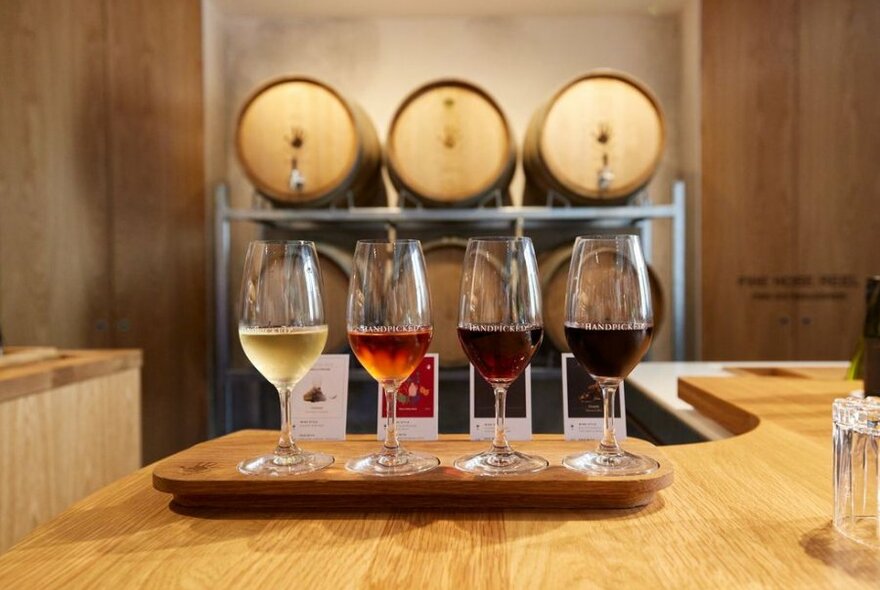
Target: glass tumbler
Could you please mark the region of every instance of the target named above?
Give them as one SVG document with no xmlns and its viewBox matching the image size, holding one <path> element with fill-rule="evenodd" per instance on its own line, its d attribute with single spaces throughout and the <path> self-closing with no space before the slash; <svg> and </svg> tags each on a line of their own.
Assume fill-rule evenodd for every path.
<svg viewBox="0 0 880 590">
<path fill-rule="evenodd" d="M 870 397 L 864 399 L 854 398 L 836 399 L 833 405 L 833 466 L 834 508 L 833 523 L 836 530 L 853 540 L 874 547 L 880 547 L 880 495 L 880 473 L 878 469 L 880 437 L 880 398 Z"/>
</svg>

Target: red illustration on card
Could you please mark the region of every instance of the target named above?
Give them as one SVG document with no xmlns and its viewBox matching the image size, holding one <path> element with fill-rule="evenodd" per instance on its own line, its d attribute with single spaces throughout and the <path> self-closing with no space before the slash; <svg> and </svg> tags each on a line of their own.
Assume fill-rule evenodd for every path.
<svg viewBox="0 0 880 590">
<path fill-rule="evenodd" d="M 425 357 L 409 378 L 399 388 L 397 396 L 397 414 L 399 418 L 434 418 L 434 407 L 436 364 L 434 357 Z M 385 404 L 382 404 L 382 418 L 387 416 Z"/>
</svg>

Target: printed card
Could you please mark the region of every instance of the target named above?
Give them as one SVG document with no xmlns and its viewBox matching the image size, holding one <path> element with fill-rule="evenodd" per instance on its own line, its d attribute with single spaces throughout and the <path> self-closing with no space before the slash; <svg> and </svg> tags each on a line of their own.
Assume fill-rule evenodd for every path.
<svg viewBox="0 0 880 590">
<path fill-rule="evenodd" d="M 571 353 L 562 353 L 562 387 L 564 418 L 564 436 L 566 440 L 598 440 L 602 438 L 604 428 L 603 421 L 603 402 L 600 387 L 578 363 Z M 620 440 L 626 439 L 625 401 L 624 386 L 622 382 L 616 395 L 614 412 L 616 437 Z"/>
<path fill-rule="evenodd" d="M 349 354 L 327 354 L 321 356 L 304 378 L 293 389 L 293 418 L 296 439 L 345 440 L 346 432 L 347 404 L 349 368 Z"/>
<path fill-rule="evenodd" d="M 397 422 L 398 438 L 402 440 L 438 440 L 438 397 L 439 385 L 438 356 L 435 352 L 426 355 L 414 372 L 399 388 L 397 396 Z M 377 439 L 384 440 L 387 414 L 385 400 L 380 385 L 378 399 Z"/>
<path fill-rule="evenodd" d="M 509 440 L 526 441 L 532 439 L 531 400 L 531 373 L 529 365 L 521 376 L 509 386 L 506 398 L 505 426 Z M 494 437 L 495 417 L 495 396 L 492 388 L 475 370 L 472 364 L 470 370 L 470 440 L 490 440 Z"/>
</svg>

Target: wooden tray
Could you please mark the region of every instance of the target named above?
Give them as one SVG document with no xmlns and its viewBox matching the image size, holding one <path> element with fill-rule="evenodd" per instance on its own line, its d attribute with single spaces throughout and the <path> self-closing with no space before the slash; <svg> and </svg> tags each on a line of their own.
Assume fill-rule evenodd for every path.
<svg viewBox="0 0 880 590">
<path fill-rule="evenodd" d="M 516 444 L 522 451 L 546 457 L 552 465 L 540 473 L 499 478 L 474 476 L 457 470 L 451 464 L 456 457 L 487 448 L 489 442 L 473 442 L 458 436 L 431 442 L 408 442 L 406 448 L 434 453 L 441 461 L 439 468 L 423 474 L 392 478 L 362 476 L 345 471 L 344 465 L 349 458 L 374 451 L 381 445 L 374 438 L 341 442 L 307 441 L 303 447 L 333 454 L 337 461 L 326 469 L 308 474 L 279 478 L 244 476 L 235 469 L 240 460 L 269 451 L 278 440 L 274 431 L 242 431 L 194 446 L 159 463 L 153 470 L 153 485 L 157 490 L 172 494 L 178 504 L 191 507 L 217 507 L 248 510 L 258 508 L 298 510 L 306 508 L 334 509 L 375 507 L 456 509 L 461 508 L 592 508 L 615 509 L 640 507 L 650 503 L 657 492 L 673 482 L 673 467 L 661 449 L 645 441 L 631 438 L 626 440 L 625 447 L 634 452 L 647 454 L 660 461 L 660 470 L 648 475 L 625 477 L 590 477 L 574 472 L 560 465 L 563 456 L 595 446 L 595 441 L 566 441 L 556 438 Z"/>
<path fill-rule="evenodd" d="M 18 366 L 56 358 L 60 356 L 59 351 L 53 347 L 6 347 L 3 354 L 0 357 L 0 369 Z"/>
</svg>

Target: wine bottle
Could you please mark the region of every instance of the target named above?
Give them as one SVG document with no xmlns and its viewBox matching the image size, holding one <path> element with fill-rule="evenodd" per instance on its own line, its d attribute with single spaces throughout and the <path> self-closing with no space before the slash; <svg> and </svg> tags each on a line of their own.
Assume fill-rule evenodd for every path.
<svg viewBox="0 0 880 590">
<path fill-rule="evenodd" d="M 851 358 L 845 377 L 848 380 L 859 380 L 864 378 L 864 336 L 860 333 L 855 350 Z"/>
<path fill-rule="evenodd" d="M 868 279 L 866 289 L 866 307 L 865 320 L 862 335 L 862 360 L 865 395 L 880 396 L 880 276 L 873 276 Z"/>
</svg>

